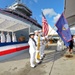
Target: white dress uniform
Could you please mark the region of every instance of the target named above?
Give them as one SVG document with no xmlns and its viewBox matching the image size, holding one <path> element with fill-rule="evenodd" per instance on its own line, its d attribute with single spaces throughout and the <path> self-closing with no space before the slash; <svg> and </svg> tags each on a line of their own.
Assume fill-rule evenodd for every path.
<svg viewBox="0 0 75 75">
<path fill-rule="evenodd" d="M 35 43 L 30 37 L 28 43 L 30 47 L 29 47 L 30 59 L 30 66 L 33 67 L 35 66 L 34 61 L 35 59 L 36 47 Z"/>
<path fill-rule="evenodd" d="M 64 49 L 64 45 L 63 41 L 59 40 L 57 42 L 57 51 L 62 51 Z"/>
<path fill-rule="evenodd" d="M 45 40 L 44 42 L 45 38 L 41 36 L 40 39 L 40 57 L 41 55 L 40 59 L 42 59 L 44 55 L 45 44 Z"/>
<path fill-rule="evenodd" d="M 1 43 L 5 43 L 5 36 L 3 32 L 1 32 Z"/>
<path fill-rule="evenodd" d="M 36 63 L 37 63 L 41 62 L 37 59 L 37 52 L 38 54 L 39 50 L 37 50 L 37 45 L 36 47 L 36 56 L 35 54 Z M 35 42 L 36 40 L 36 46 L 38 43 L 38 36 L 36 34 L 34 37 Z"/>
<path fill-rule="evenodd" d="M 40 58 L 41 60 L 44 56 L 44 52 L 46 43 L 45 38 L 48 39 L 48 36 L 43 37 L 45 36 L 41 36 L 40 41 L 41 39 L 40 44 L 41 42 L 40 51 L 41 58 Z M 43 34 L 42 32 L 41 35 Z"/>
<path fill-rule="evenodd" d="M 6 38 L 6 42 L 11 42 L 11 38 L 9 33 L 7 33 Z"/>
<path fill-rule="evenodd" d="M 15 33 L 14 33 L 12 37 L 12 41 L 14 42 L 18 42 L 17 41 Z"/>
</svg>

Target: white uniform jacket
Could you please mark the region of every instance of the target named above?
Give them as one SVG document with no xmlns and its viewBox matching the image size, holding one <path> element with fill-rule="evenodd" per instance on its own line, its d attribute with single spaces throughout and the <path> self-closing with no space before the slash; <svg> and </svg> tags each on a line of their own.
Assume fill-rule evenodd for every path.
<svg viewBox="0 0 75 75">
<path fill-rule="evenodd" d="M 38 36 L 36 35 L 35 34 L 34 39 L 36 42 L 37 45 L 38 43 Z M 45 38 L 40 36 L 40 45 L 42 45 L 42 43 Z"/>
<path fill-rule="evenodd" d="M 45 38 L 41 36 L 40 39 L 40 45 L 44 45 L 44 42 Z"/>
<path fill-rule="evenodd" d="M 5 36 L 2 32 L 1 34 L 1 43 L 4 43 L 5 41 Z"/>
<path fill-rule="evenodd" d="M 36 50 L 36 46 L 34 41 L 30 38 L 29 39 L 28 43 L 30 47 L 29 48 L 29 53 L 34 53 Z"/>
<path fill-rule="evenodd" d="M 17 42 L 16 35 L 14 34 L 12 38 L 13 43 L 14 42 Z"/>
<path fill-rule="evenodd" d="M 11 38 L 9 34 L 7 34 L 6 37 L 6 42 L 11 42 Z"/>
<path fill-rule="evenodd" d="M 64 46 L 63 42 L 58 40 L 57 45 L 57 51 L 62 51 Z"/>
</svg>

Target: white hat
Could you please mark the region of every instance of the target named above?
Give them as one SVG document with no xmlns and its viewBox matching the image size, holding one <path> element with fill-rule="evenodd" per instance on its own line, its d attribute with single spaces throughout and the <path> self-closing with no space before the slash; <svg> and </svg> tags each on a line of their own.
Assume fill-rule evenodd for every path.
<svg viewBox="0 0 75 75">
<path fill-rule="evenodd" d="M 37 30 L 34 31 L 35 33 L 39 31 Z"/>
<path fill-rule="evenodd" d="M 39 30 L 39 32 L 42 32 L 42 30 Z"/>
<path fill-rule="evenodd" d="M 34 35 L 34 32 L 30 32 L 29 35 Z"/>
</svg>

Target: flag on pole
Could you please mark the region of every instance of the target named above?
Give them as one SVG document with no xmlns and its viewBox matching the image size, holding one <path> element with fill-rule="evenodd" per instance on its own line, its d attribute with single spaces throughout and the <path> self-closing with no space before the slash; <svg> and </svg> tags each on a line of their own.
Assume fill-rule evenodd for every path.
<svg viewBox="0 0 75 75">
<path fill-rule="evenodd" d="M 63 41 L 67 48 L 69 46 L 70 42 L 66 42 L 63 38 L 61 33 L 59 31 L 58 29 L 57 32 L 60 37 Z"/>
<path fill-rule="evenodd" d="M 47 21 L 43 13 L 42 14 L 42 28 L 44 36 L 46 36 L 48 34 L 49 28 Z"/>
<path fill-rule="evenodd" d="M 57 30 L 58 34 L 61 34 L 59 36 L 63 38 L 61 39 L 65 42 L 69 42 L 72 38 L 71 37 L 70 27 L 69 29 L 68 23 L 65 17 L 64 16 L 63 12 L 56 24 L 56 26 L 58 30 L 58 32 Z"/>
</svg>

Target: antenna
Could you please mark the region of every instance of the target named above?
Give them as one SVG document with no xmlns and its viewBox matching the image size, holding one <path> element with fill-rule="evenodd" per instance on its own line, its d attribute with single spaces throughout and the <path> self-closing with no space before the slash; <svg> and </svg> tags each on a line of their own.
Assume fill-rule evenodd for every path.
<svg viewBox="0 0 75 75">
<path fill-rule="evenodd" d="M 21 0 L 16 0 L 16 2 L 21 3 L 23 1 Z"/>
</svg>

